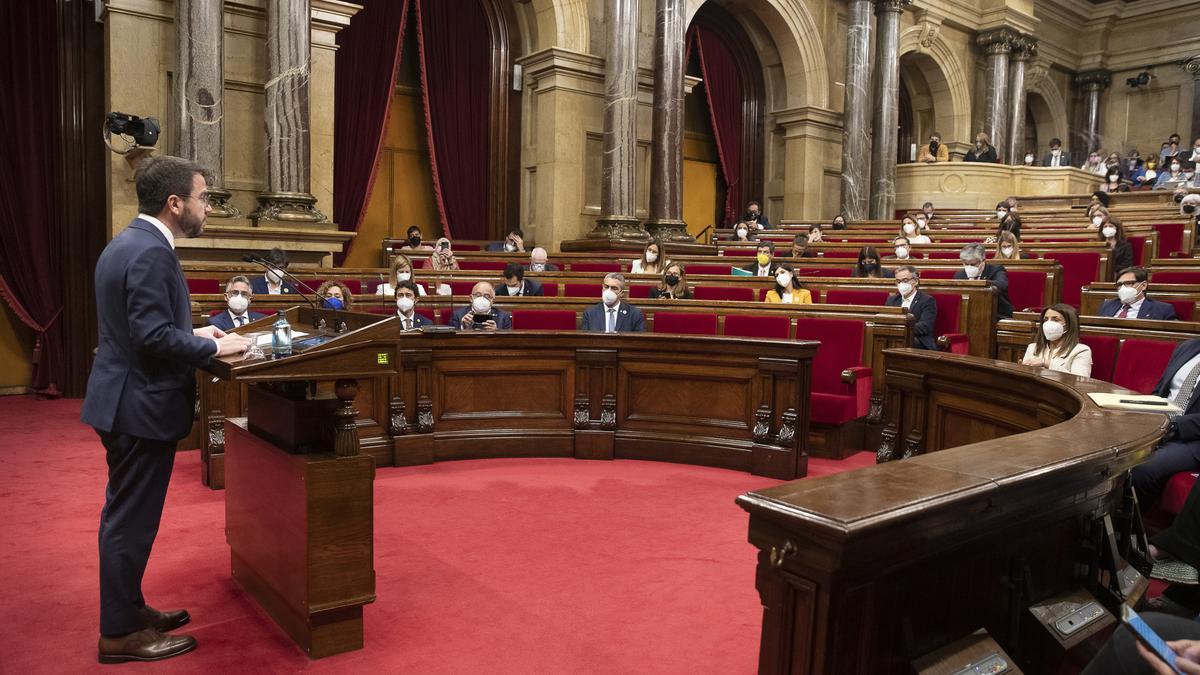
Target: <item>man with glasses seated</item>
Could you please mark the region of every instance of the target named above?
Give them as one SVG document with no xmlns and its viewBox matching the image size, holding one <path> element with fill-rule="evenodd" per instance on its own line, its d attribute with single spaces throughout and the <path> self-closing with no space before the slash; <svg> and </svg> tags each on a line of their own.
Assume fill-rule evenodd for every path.
<svg viewBox="0 0 1200 675">
<path fill-rule="evenodd" d="M 239 275 L 231 278 L 227 283 L 225 297 L 227 304 L 227 310 L 208 318 L 208 324 L 218 327 L 223 331 L 230 331 L 245 325 L 249 322 L 264 318 L 263 314 L 249 311 L 249 306 L 253 296 L 250 281 L 247 277 Z"/>
<path fill-rule="evenodd" d="M 472 289 L 470 306 L 457 309 L 451 314 L 450 325 L 460 330 L 470 330 L 474 329 L 491 331 L 500 330 L 508 330 L 512 328 L 512 320 L 511 315 L 503 310 L 493 306 L 495 298 L 495 290 L 492 284 L 485 282 L 478 282 Z"/>
<path fill-rule="evenodd" d="M 898 292 L 889 296 L 886 302 L 887 306 L 904 308 L 915 317 L 912 348 L 936 350 L 934 325 L 936 321 L 937 311 L 936 300 L 919 289 L 919 275 L 915 266 L 903 265 L 895 268 L 895 280 Z"/>
<path fill-rule="evenodd" d="M 1148 272 L 1144 268 L 1135 266 L 1122 269 L 1115 283 L 1118 298 L 1105 301 L 1098 310 L 1098 316 L 1120 318 L 1158 320 L 1178 320 L 1175 310 L 1171 304 L 1152 300 L 1145 295 L 1148 285 Z"/>
<path fill-rule="evenodd" d="M 603 278 L 601 302 L 584 310 L 582 320 L 581 330 L 610 333 L 625 332 L 645 332 L 644 316 L 639 309 L 622 301 L 625 295 L 626 281 L 622 274 L 612 273 Z"/>
</svg>

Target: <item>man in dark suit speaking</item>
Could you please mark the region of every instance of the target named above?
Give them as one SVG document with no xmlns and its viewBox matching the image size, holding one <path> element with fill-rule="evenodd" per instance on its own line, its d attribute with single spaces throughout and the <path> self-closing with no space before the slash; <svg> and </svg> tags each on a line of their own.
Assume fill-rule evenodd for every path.
<svg viewBox="0 0 1200 675">
<path fill-rule="evenodd" d="M 160 612 L 147 605 L 141 593 L 141 582 L 157 531 L 173 464 L 176 443 L 189 433 L 193 418 L 195 382 L 194 367 L 206 364 L 211 357 L 239 354 L 249 346 L 249 339 L 211 326 L 193 330 L 187 285 L 174 250 L 175 238 L 199 236 L 209 211 L 205 171 L 197 164 L 175 157 L 164 156 L 148 159 L 137 172 L 138 217 L 104 249 L 96 265 L 95 276 L 99 345 L 89 379 L 81 419 L 95 428 L 107 453 L 108 483 L 99 527 L 100 617 L 99 659 L 101 663 L 159 660 L 186 653 L 197 646 L 194 637 L 166 634 L 191 620 L 186 610 Z"/>
</svg>

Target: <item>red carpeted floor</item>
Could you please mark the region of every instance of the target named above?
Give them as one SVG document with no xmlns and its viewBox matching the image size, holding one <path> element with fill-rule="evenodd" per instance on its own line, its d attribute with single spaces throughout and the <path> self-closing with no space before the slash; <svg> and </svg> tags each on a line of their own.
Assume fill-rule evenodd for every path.
<svg viewBox="0 0 1200 675">
<path fill-rule="evenodd" d="M 738 494 L 776 482 L 731 471 L 651 462 L 533 459 L 454 462 L 422 467 L 380 469 L 375 485 L 377 602 L 365 608 L 366 649 L 312 663 L 230 581 L 222 494 L 200 486 L 197 451 L 179 454 L 162 525 L 143 587 L 150 603 L 162 608 L 189 607 L 194 621 L 184 630 L 200 640 L 197 652 L 158 664 L 129 664 L 115 668 L 161 672 L 363 672 L 462 673 L 574 672 L 747 673 L 755 670 L 761 610 L 754 586 L 755 551 L 746 541 L 747 517 L 732 501 Z M 105 482 L 104 453 L 93 431 L 78 422 L 79 402 L 4 397 L 0 407 L 0 672 L 26 673 L 99 671 L 95 658 L 98 619 L 96 531 Z M 873 455 L 864 452 L 846 461 L 811 460 L 810 476 L 873 464 Z"/>
</svg>

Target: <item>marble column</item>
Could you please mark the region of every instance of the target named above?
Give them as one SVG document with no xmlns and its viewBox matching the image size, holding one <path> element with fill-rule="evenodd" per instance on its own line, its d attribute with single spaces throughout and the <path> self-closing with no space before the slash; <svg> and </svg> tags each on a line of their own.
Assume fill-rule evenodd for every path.
<svg viewBox="0 0 1200 675">
<path fill-rule="evenodd" d="M 1013 41 L 1010 62 L 1008 83 L 1009 87 L 1009 116 L 1007 156 L 1008 163 L 1014 165 L 1022 165 L 1025 153 L 1028 149 L 1024 147 L 1025 141 L 1026 97 L 1026 68 L 1029 61 L 1037 53 L 1037 41 L 1030 36 L 1020 36 Z"/>
<path fill-rule="evenodd" d="M 315 208 L 316 199 L 310 194 L 310 120 L 309 99 L 311 48 L 309 0 L 267 0 L 266 38 L 268 79 L 264 86 L 267 151 L 266 173 L 267 183 L 266 190 L 258 195 L 258 208 L 250 217 L 255 220 L 272 220 L 290 222 L 326 222 L 326 217 Z"/>
<path fill-rule="evenodd" d="M 895 181 L 898 133 L 899 109 L 898 103 L 899 71 L 898 59 L 900 15 L 911 0 L 875 0 L 876 25 L 877 31 L 875 50 L 873 140 L 871 147 L 871 190 L 869 214 L 870 219 L 890 219 L 894 217 L 895 201 Z"/>
<path fill-rule="evenodd" d="M 847 23 L 848 34 L 847 40 L 842 141 L 841 212 L 850 222 L 867 218 L 870 188 L 871 137 L 869 112 L 871 108 L 870 91 L 871 68 L 870 57 L 870 43 L 872 35 L 872 0 L 848 0 Z"/>
<path fill-rule="evenodd" d="M 1009 114 L 1008 99 L 1008 79 L 1009 57 L 1016 34 L 1008 28 L 999 28 L 979 34 L 976 39 L 977 44 L 981 47 L 986 57 L 985 95 L 984 132 L 997 153 L 1005 155 L 1001 159 L 1006 161 L 1010 159 L 1007 155 L 1008 119 Z"/>
<path fill-rule="evenodd" d="M 1111 84 L 1111 72 L 1106 70 L 1094 70 L 1078 73 L 1074 79 L 1075 84 L 1083 91 L 1084 119 L 1083 139 L 1085 146 L 1084 155 L 1100 148 L 1100 100 L 1101 92 Z"/>
<path fill-rule="evenodd" d="M 1193 140 L 1196 136 L 1200 136 L 1200 54 L 1185 60 L 1181 65 L 1187 73 L 1192 76 L 1194 83 L 1194 94 L 1189 137 Z"/>
<path fill-rule="evenodd" d="M 176 50 L 175 89 L 174 94 L 178 120 L 177 155 L 197 162 L 211 171 L 212 177 L 208 187 L 209 201 L 212 208 L 209 217 L 228 218 L 241 216 L 240 211 L 230 203 L 231 193 L 223 188 L 224 161 L 223 56 L 223 0 L 175 0 Z"/>
<path fill-rule="evenodd" d="M 684 0 L 657 0 L 654 59 L 654 77 L 649 218 L 644 227 L 655 238 L 664 241 L 694 242 L 682 218 L 682 167 L 684 131 L 685 9 Z"/>
<path fill-rule="evenodd" d="M 619 239 L 645 241 L 650 237 L 635 216 L 636 196 L 635 176 L 637 127 L 637 66 L 638 0 L 606 0 L 607 53 L 605 65 L 605 107 L 602 166 L 601 207 L 602 213 L 588 239 Z"/>
</svg>

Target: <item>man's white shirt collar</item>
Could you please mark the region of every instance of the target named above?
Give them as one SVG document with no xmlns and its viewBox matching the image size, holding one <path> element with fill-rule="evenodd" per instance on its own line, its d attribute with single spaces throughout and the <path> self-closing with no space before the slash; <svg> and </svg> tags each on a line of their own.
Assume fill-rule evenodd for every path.
<svg viewBox="0 0 1200 675">
<path fill-rule="evenodd" d="M 165 237 L 168 243 L 173 250 L 175 249 L 174 235 L 160 220 L 152 216 L 143 213 L 139 213 L 138 218 L 145 220 L 156 227 Z"/>
</svg>

